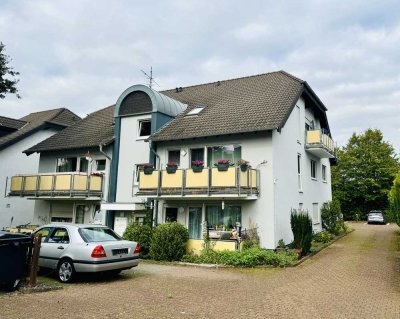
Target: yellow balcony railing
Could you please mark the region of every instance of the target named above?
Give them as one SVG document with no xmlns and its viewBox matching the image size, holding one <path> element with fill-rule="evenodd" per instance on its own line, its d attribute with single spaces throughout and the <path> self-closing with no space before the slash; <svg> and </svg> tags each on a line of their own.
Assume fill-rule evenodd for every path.
<svg viewBox="0 0 400 319">
<path fill-rule="evenodd" d="M 216 168 L 204 168 L 201 172 L 196 172 L 191 169 L 177 169 L 175 173 L 169 173 L 164 170 L 155 170 L 150 174 L 146 174 L 143 170 L 139 174 L 139 191 L 138 195 L 149 196 L 160 196 L 175 195 L 173 196 L 202 195 L 208 196 L 215 195 L 238 195 L 245 196 L 258 194 L 258 172 L 254 169 L 249 169 L 246 171 L 241 171 L 239 167 L 230 167 L 225 171 L 220 171 Z"/>
<path fill-rule="evenodd" d="M 78 173 L 44 173 L 46 174 L 28 175 L 19 175 L 11 177 L 9 196 L 34 196 L 38 197 L 43 196 L 79 196 L 102 197 L 103 193 L 103 175 L 90 175 Z"/>
<path fill-rule="evenodd" d="M 325 134 L 320 130 L 311 130 L 306 132 L 306 144 L 305 142 L 306 149 L 315 155 L 324 158 L 324 157 L 331 158 L 335 157 L 335 144 L 333 140 L 326 134 Z"/>
</svg>

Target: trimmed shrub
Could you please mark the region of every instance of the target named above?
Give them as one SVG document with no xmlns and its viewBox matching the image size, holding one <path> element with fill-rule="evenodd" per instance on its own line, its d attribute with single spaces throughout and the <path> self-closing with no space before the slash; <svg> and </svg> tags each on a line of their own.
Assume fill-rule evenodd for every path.
<svg viewBox="0 0 400 319">
<path fill-rule="evenodd" d="M 268 265 L 283 267 L 292 265 L 296 262 L 298 258 L 297 254 L 290 252 L 279 253 L 269 250 L 262 249 L 258 247 L 254 247 L 241 251 L 230 251 L 226 250 L 220 251 L 214 251 L 212 250 L 204 251 L 199 255 L 187 255 L 182 259 L 187 262 L 213 264 L 219 264 L 237 267 L 252 267 Z"/>
<path fill-rule="evenodd" d="M 160 224 L 155 228 L 150 249 L 150 254 L 151 258 L 161 261 L 176 261 L 181 260 L 186 251 L 186 244 L 189 238 L 188 231 L 184 226 L 176 222 L 172 222 L 170 223 Z"/>
<path fill-rule="evenodd" d="M 153 231 L 151 227 L 148 225 L 136 223 L 130 223 L 126 229 L 123 235 L 123 238 L 127 240 L 138 242 L 140 246 L 140 255 L 143 259 L 147 257 L 149 253 L 152 240 Z"/>
<path fill-rule="evenodd" d="M 291 227 L 294 237 L 294 247 L 297 249 L 301 249 L 301 255 L 306 255 L 310 251 L 313 232 L 312 229 L 312 221 L 310 217 L 307 212 L 299 211 L 292 209 L 291 214 L 290 223 L 291 221 Z"/>
<path fill-rule="evenodd" d="M 335 235 L 338 235 L 344 232 L 344 223 L 339 200 L 334 199 L 330 202 L 326 202 L 322 205 L 321 210 L 322 227 L 329 232 Z"/>
</svg>

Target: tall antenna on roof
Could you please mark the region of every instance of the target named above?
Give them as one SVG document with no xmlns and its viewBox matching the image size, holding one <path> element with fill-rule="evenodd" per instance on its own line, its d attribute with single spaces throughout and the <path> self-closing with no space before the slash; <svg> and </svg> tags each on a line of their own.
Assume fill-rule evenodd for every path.
<svg viewBox="0 0 400 319">
<path fill-rule="evenodd" d="M 153 76 L 152 67 L 151 65 L 150 74 L 149 76 L 145 71 L 141 70 L 141 71 L 149 80 L 149 87 L 152 88 L 153 84 L 153 83 L 157 85 L 157 86 L 161 86 L 154 80 Z"/>
</svg>

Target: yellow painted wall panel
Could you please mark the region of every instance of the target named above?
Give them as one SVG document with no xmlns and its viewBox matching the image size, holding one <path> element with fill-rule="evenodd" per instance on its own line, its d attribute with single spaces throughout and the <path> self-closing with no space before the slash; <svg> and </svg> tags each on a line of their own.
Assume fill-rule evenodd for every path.
<svg viewBox="0 0 400 319">
<path fill-rule="evenodd" d="M 26 176 L 25 179 L 25 188 L 23 188 L 27 191 L 35 191 L 37 188 L 37 176 Z"/>
<path fill-rule="evenodd" d="M 231 167 L 227 169 L 229 170 L 227 171 L 220 171 L 219 172 L 217 168 L 212 168 L 212 186 L 215 187 L 235 187 L 236 185 L 236 169 L 235 167 Z"/>
<path fill-rule="evenodd" d="M 203 249 L 203 245 L 204 241 L 199 239 L 189 239 L 186 245 L 186 249 L 187 253 L 200 254 L 201 250 Z M 213 249 L 217 251 L 226 250 L 234 251 L 236 248 L 236 242 L 234 241 L 211 241 L 211 245 L 214 245 Z"/>
<path fill-rule="evenodd" d="M 257 171 L 255 170 L 251 170 L 251 187 L 257 187 Z"/>
<path fill-rule="evenodd" d="M 90 176 L 90 190 L 93 191 L 101 191 L 102 189 L 102 177 L 100 176 Z"/>
<path fill-rule="evenodd" d="M 21 191 L 22 189 L 22 176 L 15 176 L 11 178 L 11 191 Z"/>
<path fill-rule="evenodd" d="M 142 171 L 138 174 L 140 174 L 139 179 L 139 189 L 154 189 L 158 188 L 158 183 L 159 171 L 153 171 L 153 173 L 149 175 L 144 174 L 144 172 Z"/>
<path fill-rule="evenodd" d="M 87 189 L 87 176 L 83 175 L 74 175 L 74 179 L 73 188 L 75 191 L 86 191 Z"/>
<path fill-rule="evenodd" d="M 240 175 L 240 183 L 241 187 L 248 187 L 250 182 L 249 180 L 250 178 L 249 173 L 250 175 L 250 171 L 246 171 L 246 172 L 239 171 Z"/>
<path fill-rule="evenodd" d="M 201 172 L 193 172 L 193 170 L 189 169 L 186 172 L 186 188 L 204 188 L 208 187 L 208 178 L 209 174 L 208 169 L 203 169 L 203 171 Z"/>
<path fill-rule="evenodd" d="M 318 130 L 315 130 L 311 131 L 307 131 L 307 143 L 313 144 L 314 143 L 320 143 L 321 139 L 320 136 L 321 132 Z"/>
<path fill-rule="evenodd" d="M 70 190 L 71 186 L 71 174 L 67 175 L 56 175 L 55 182 L 55 190 L 58 191 L 63 191 Z"/>
<path fill-rule="evenodd" d="M 39 186 L 39 190 L 42 191 L 51 191 L 53 186 L 53 176 L 51 175 L 41 175 L 40 177 Z"/>
<path fill-rule="evenodd" d="M 183 183 L 183 178 L 182 180 L 183 172 L 182 170 L 177 170 L 176 172 L 172 174 L 168 174 L 166 171 L 162 171 L 162 182 L 161 187 L 164 188 L 181 188 Z"/>
</svg>

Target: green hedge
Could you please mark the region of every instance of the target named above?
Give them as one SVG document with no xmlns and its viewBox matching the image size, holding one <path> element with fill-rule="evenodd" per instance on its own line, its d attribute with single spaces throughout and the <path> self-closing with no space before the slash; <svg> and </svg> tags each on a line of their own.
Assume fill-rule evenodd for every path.
<svg viewBox="0 0 400 319">
<path fill-rule="evenodd" d="M 183 261 L 194 263 L 217 264 L 239 267 L 251 267 L 267 265 L 278 266 L 283 267 L 293 265 L 298 259 L 298 254 L 291 252 L 285 252 L 279 253 L 269 250 L 262 249 L 258 247 L 254 247 L 241 251 L 227 251 L 229 250 L 218 251 L 210 250 L 204 251 L 199 255 L 186 255 L 183 257 Z"/>
<path fill-rule="evenodd" d="M 176 261 L 181 260 L 186 251 L 186 244 L 189 238 L 188 231 L 184 226 L 175 222 L 162 224 L 157 226 L 154 231 L 150 249 L 150 257 L 156 260 L 163 261 Z"/>
<path fill-rule="evenodd" d="M 147 257 L 149 253 L 152 240 L 152 236 L 153 232 L 152 228 L 148 225 L 144 225 L 136 223 L 133 223 L 129 224 L 125 231 L 123 235 L 123 238 L 127 240 L 138 242 L 140 246 L 140 255 L 143 259 Z"/>
</svg>

